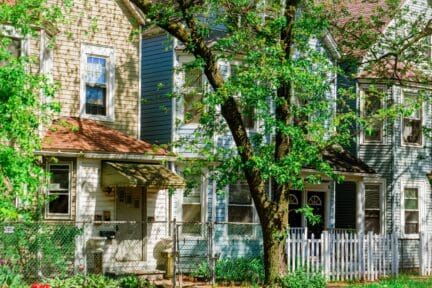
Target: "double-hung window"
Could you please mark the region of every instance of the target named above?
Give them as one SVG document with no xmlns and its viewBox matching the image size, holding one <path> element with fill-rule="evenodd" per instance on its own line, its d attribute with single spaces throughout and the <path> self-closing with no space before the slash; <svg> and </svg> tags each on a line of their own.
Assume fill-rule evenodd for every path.
<svg viewBox="0 0 432 288">
<path fill-rule="evenodd" d="M 362 89 L 361 92 L 360 102 L 361 104 L 361 111 L 363 119 L 367 122 L 367 127 L 362 130 L 361 137 L 362 143 L 383 143 L 383 121 L 376 118 L 378 111 L 383 108 L 383 101 L 382 97 L 383 91 L 378 89 Z"/>
<path fill-rule="evenodd" d="M 416 96 L 408 93 L 404 93 L 403 98 L 403 102 L 407 109 L 411 111 L 411 113 L 402 118 L 402 143 L 405 145 L 421 146 L 423 144 L 422 129 L 422 109 L 416 107 Z"/>
<path fill-rule="evenodd" d="M 245 235 L 253 236 L 254 226 L 252 225 L 254 222 L 254 205 L 252 199 L 250 195 L 249 188 L 247 183 L 243 181 L 239 181 L 239 182 L 229 185 L 228 198 L 228 222 L 233 223 L 228 225 L 228 235 L 236 235 L 240 236 Z"/>
<path fill-rule="evenodd" d="M 63 164 L 48 164 L 48 171 L 50 174 L 50 180 L 48 186 L 48 202 L 46 206 L 46 216 L 49 218 L 69 218 L 71 211 L 71 163 L 65 163 Z"/>
<path fill-rule="evenodd" d="M 182 212 L 182 223 L 183 221 L 182 230 L 182 234 L 194 236 L 200 236 L 202 233 L 202 208 L 202 195 L 203 195 L 202 191 L 203 183 L 201 177 L 196 176 L 193 182 L 197 185 L 191 189 L 183 195 Z"/>
<path fill-rule="evenodd" d="M 249 103 L 241 103 L 240 99 L 242 97 L 240 93 L 237 93 L 236 98 L 235 98 L 240 111 L 243 123 L 246 129 L 252 130 L 256 129 L 256 123 L 255 119 L 256 117 L 256 113 L 255 108 L 251 105 L 246 105 Z M 239 62 L 229 63 L 226 61 L 220 62 L 219 68 L 223 77 L 226 82 L 230 78 L 234 78 L 238 77 L 240 70 L 242 67 Z"/>
<path fill-rule="evenodd" d="M 365 186 L 365 232 L 373 232 L 377 234 L 381 233 L 381 203 L 380 199 L 381 199 L 382 184 L 378 183 L 366 183 Z"/>
<path fill-rule="evenodd" d="M 182 87 L 183 105 L 183 120 L 184 124 L 198 124 L 202 114 L 203 104 L 203 96 L 205 89 L 205 82 L 203 73 L 201 69 L 197 68 L 188 68 L 184 70 L 184 82 Z"/>
<path fill-rule="evenodd" d="M 82 76 L 81 99 L 81 113 L 90 118 L 112 121 L 114 116 L 114 72 L 115 66 L 114 51 L 110 48 L 86 45 L 82 46 L 81 72 Z"/>
<path fill-rule="evenodd" d="M 420 214 L 419 207 L 419 187 L 409 186 L 405 186 L 403 189 L 403 200 L 404 210 L 403 215 L 404 219 L 404 234 L 415 234 L 419 233 Z"/>
</svg>

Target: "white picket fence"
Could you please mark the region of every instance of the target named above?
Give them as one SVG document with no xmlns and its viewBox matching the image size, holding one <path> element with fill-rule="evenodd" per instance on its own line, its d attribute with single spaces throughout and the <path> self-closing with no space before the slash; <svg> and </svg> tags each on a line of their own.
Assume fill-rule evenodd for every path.
<svg viewBox="0 0 432 288">
<path fill-rule="evenodd" d="M 419 256 L 420 270 L 420 274 L 424 276 L 428 276 L 432 275 L 432 233 L 430 232 L 428 233 L 421 233 L 420 235 Z"/>
<path fill-rule="evenodd" d="M 330 280 L 335 281 L 359 279 L 370 280 L 372 281 L 388 275 L 395 275 L 399 272 L 398 245 L 398 237 L 394 234 L 385 235 L 349 233 L 345 232 L 330 232 L 324 231 L 319 239 L 315 239 L 313 235 L 308 239 L 306 230 L 304 231 L 292 231 L 289 235 L 287 241 L 287 251 L 288 267 L 289 271 L 294 271 L 298 269 L 304 269 L 310 273 L 323 273 Z"/>
</svg>

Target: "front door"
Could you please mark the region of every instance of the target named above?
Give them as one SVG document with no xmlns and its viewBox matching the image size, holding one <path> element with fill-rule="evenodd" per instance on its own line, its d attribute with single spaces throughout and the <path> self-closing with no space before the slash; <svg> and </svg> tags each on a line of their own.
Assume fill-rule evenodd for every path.
<svg viewBox="0 0 432 288">
<path fill-rule="evenodd" d="M 324 229 L 325 219 L 324 209 L 325 207 L 325 193 L 323 192 L 316 192 L 308 191 L 307 194 L 307 199 L 306 203 L 312 208 L 313 208 L 313 214 L 315 215 L 319 215 L 320 217 L 320 222 L 314 225 L 308 222 L 308 237 L 310 237 L 313 233 L 316 239 L 317 238 L 321 237 L 321 234 Z"/>
<path fill-rule="evenodd" d="M 143 190 L 145 188 L 139 187 L 123 187 L 121 188 L 117 188 L 116 199 L 116 217 L 118 221 L 127 221 L 127 223 L 120 223 L 116 224 L 116 231 L 117 229 L 116 238 L 117 248 L 115 257 L 117 261 L 142 261 L 144 257 L 144 244 L 143 240 L 144 236 L 143 231 L 144 231 L 143 216 L 144 211 Z"/>
<path fill-rule="evenodd" d="M 301 227 L 302 225 L 302 214 L 297 212 L 296 210 L 302 207 L 301 203 L 302 195 L 302 191 L 294 190 L 290 190 L 289 199 L 289 213 L 288 220 L 290 229 L 291 228 Z"/>
</svg>

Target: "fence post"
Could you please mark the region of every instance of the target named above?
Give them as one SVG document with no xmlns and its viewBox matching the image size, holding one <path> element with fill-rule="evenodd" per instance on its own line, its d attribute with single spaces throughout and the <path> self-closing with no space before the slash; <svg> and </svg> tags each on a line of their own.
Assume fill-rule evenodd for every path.
<svg viewBox="0 0 432 288">
<path fill-rule="evenodd" d="M 359 254 L 360 277 L 362 281 L 365 280 L 365 261 L 364 244 L 365 238 L 363 233 L 360 232 L 358 235 L 359 243 L 359 251 L 358 256 Z"/>
<path fill-rule="evenodd" d="M 398 249 L 398 236 L 396 232 L 393 232 L 392 235 L 392 272 L 393 276 L 396 276 L 398 274 L 399 270 L 399 259 L 398 254 L 399 256 Z"/>
<path fill-rule="evenodd" d="M 209 251 L 208 252 L 209 260 L 209 264 L 211 276 L 211 285 L 214 286 L 215 284 L 215 277 L 216 279 L 215 270 L 215 260 L 214 249 L 213 236 L 214 226 L 213 222 L 209 222 L 208 224 L 207 222 L 208 228 L 208 236 L 207 234 L 208 240 L 208 247 Z"/>
<path fill-rule="evenodd" d="M 425 249 L 425 236 L 424 232 L 421 232 L 420 234 L 419 243 L 419 247 L 418 251 L 419 255 L 419 270 L 421 276 L 423 276 L 426 274 L 425 260 L 423 254 L 424 252 L 428 253 L 427 252 Z"/>
<path fill-rule="evenodd" d="M 323 258 L 324 274 L 327 280 L 331 279 L 330 278 L 330 253 L 330 249 L 329 244 L 330 244 L 328 231 L 323 231 L 321 235 L 321 243 L 322 247 L 321 250 L 323 254 Z"/>
<path fill-rule="evenodd" d="M 174 218 L 172 228 L 173 226 L 173 258 L 174 256 L 173 263 L 173 267 L 172 286 L 175 287 L 176 287 L 176 281 L 177 267 L 176 263 L 177 257 L 177 231 L 176 218 Z"/>
</svg>

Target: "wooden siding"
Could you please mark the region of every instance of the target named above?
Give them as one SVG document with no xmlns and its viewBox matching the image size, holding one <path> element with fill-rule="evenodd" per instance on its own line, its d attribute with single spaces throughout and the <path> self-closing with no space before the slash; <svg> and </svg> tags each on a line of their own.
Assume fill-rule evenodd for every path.
<svg viewBox="0 0 432 288">
<path fill-rule="evenodd" d="M 147 202 L 147 217 L 153 217 L 155 223 L 147 223 L 147 269 L 156 269 L 158 265 L 161 260 L 162 253 L 155 248 L 161 244 L 161 243 L 169 237 L 167 221 L 168 219 L 168 190 L 160 190 L 155 187 L 149 187 L 147 190 L 147 196 L 146 194 Z"/>
<path fill-rule="evenodd" d="M 53 75 L 54 81 L 59 82 L 61 86 L 55 99 L 62 105 L 60 116 L 80 116 L 81 74 L 81 57 L 80 53 L 82 44 L 111 48 L 114 50 L 115 58 L 114 120 L 113 122 L 104 122 L 104 124 L 136 137 L 138 133 L 139 69 L 139 40 L 130 36 L 136 27 L 127 7 L 121 1 L 101 0 L 95 3 L 84 0 L 75 0 L 73 6 L 66 16 L 66 20 L 58 27 L 61 32 L 56 35 L 56 44 L 54 50 L 54 67 Z M 49 4 L 59 5 L 62 0 L 49 0 Z"/>
<path fill-rule="evenodd" d="M 151 143 L 170 143 L 173 126 L 172 111 L 172 100 L 168 95 L 173 90 L 173 52 L 169 38 L 164 35 L 160 35 L 150 38 L 144 38 L 142 41 L 141 55 L 142 77 L 141 95 L 142 99 L 141 104 L 141 139 L 145 140 Z"/>
<path fill-rule="evenodd" d="M 426 175 L 432 170 L 432 163 L 430 155 L 431 147 L 431 140 L 424 136 L 424 145 L 421 147 L 411 147 L 402 145 L 401 136 L 402 123 L 401 119 L 397 119 L 395 122 L 387 123 L 385 129 L 385 144 L 377 145 L 359 145 L 358 157 L 375 169 L 379 177 L 385 178 L 387 183 L 386 192 L 386 225 L 388 228 L 388 232 L 395 231 L 399 231 L 401 226 L 401 203 L 402 187 L 401 182 L 403 179 L 420 181 L 427 183 L 425 189 L 423 197 L 424 203 L 424 216 L 425 222 L 422 228 L 426 231 L 432 230 L 432 215 L 428 211 L 432 208 L 432 204 L 430 190 Z M 389 88 L 389 94 L 388 98 L 397 103 L 401 103 L 402 89 L 400 86 L 394 86 Z M 431 118 L 431 110 L 429 105 L 425 105 L 423 109 L 424 125 L 429 127 L 432 123 Z"/>
<path fill-rule="evenodd" d="M 101 160 L 94 160 L 84 159 L 82 160 L 78 160 L 78 179 L 77 183 L 78 187 L 78 192 L 77 221 L 93 221 L 95 214 L 102 215 L 104 211 L 110 211 L 112 220 L 116 219 L 114 210 L 115 204 L 114 192 L 112 195 L 108 196 L 101 191 Z"/>
</svg>

